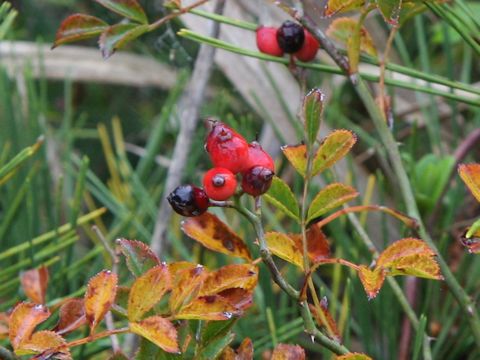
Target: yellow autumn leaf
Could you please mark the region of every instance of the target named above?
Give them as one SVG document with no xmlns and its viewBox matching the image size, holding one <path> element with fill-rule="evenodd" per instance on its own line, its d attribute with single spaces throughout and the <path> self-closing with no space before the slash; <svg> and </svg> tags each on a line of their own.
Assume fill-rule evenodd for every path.
<svg viewBox="0 0 480 360">
<path fill-rule="evenodd" d="M 159 316 L 151 316 L 139 322 L 130 322 L 130 330 L 134 333 L 140 335 L 158 346 L 165 351 L 171 353 L 179 353 L 179 349 L 177 337 L 177 331 L 173 324 L 170 321 Z"/>
<path fill-rule="evenodd" d="M 464 182 L 475 198 L 480 202 L 480 164 L 460 164 L 458 167 L 458 171 L 461 178 Z"/>
<path fill-rule="evenodd" d="M 29 340 L 36 326 L 47 319 L 51 315 L 47 307 L 39 304 L 28 303 L 22 302 L 15 307 L 10 316 L 9 323 L 9 338 L 12 346 L 15 351 L 20 348 L 23 343 Z"/>
<path fill-rule="evenodd" d="M 374 270 L 369 269 L 366 265 L 360 265 L 358 269 L 358 274 L 361 282 L 366 292 L 369 299 L 372 299 L 376 297 L 385 280 L 386 274 L 385 270 L 382 268 L 377 268 Z"/>
</svg>

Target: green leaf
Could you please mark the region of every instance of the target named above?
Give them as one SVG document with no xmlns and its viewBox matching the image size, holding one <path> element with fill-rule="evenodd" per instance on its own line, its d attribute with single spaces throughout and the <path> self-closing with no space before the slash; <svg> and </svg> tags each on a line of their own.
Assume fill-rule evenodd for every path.
<svg viewBox="0 0 480 360">
<path fill-rule="evenodd" d="M 152 268 L 161 264 L 156 254 L 144 243 L 135 240 L 120 239 L 116 241 L 117 245 L 120 249 L 126 259 L 127 266 L 134 276 L 138 277 L 145 273 Z"/>
<path fill-rule="evenodd" d="M 232 319 L 225 321 L 210 321 L 206 323 L 201 332 L 201 341 L 200 346 L 203 348 L 207 346 L 216 339 L 226 336 L 230 331 L 238 319 L 233 317 Z"/>
<path fill-rule="evenodd" d="M 324 16 L 329 17 L 334 15 L 338 13 L 341 13 L 361 8 L 365 4 L 365 0 L 328 0 L 325 6 Z"/>
<path fill-rule="evenodd" d="M 216 359 L 223 351 L 233 340 L 235 336 L 233 333 L 230 332 L 225 335 L 221 337 L 216 338 L 212 341 L 204 348 L 199 352 L 195 358 L 198 359 L 205 360 Z"/>
<path fill-rule="evenodd" d="M 387 22 L 394 26 L 398 25 L 399 18 L 402 7 L 402 0 L 376 0 L 377 7 L 380 12 L 384 18 L 386 22 Z"/>
<path fill-rule="evenodd" d="M 329 185 L 324 188 L 316 195 L 311 204 L 308 210 L 307 221 L 308 222 L 336 208 L 353 199 L 358 196 L 358 192 L 354 188 L 341 183 L 334 183 Z"/>
<path fill-rule="evenodd" d="M 300 218 L 299 206 L 297 201 L 293 193 L 289 187 L 284 181 L 279 178 L 275 176 L 272 181 L 271 187 L 268 192 L 264 195 L 267 201 L 271 203 L 286 214 L 298 222 Z"/>
<path fill-rule="evenodd" d="M 305 128 L 307 137 L 307 144 L 311 147 L 315 142 L 321 124 L 321 120 L 323 109 L 325 96 L 318 88 L 314 88 L 305 96 L 303 104 L 303 110 L 305 121 Z"/>
<path fill-rule="evenodd" d="M 348 130 L 335 130 L 324 139 L 317 152 L 313 161 L 313 168 L 312 175 L 314 176 L 329 168 L 348 153 L 355 143 L 357 139 L 355 134 Z"/>
<path fill-rule="evenodd" d="M 329 27 L 327 31 L 327 34 L 339 42 L 347 46 L 348 50 L 351 52 L 355 48 L 359 49 L 364 52 L 374 57 L 378 55 L 372 37 L 363 25 L 360 29 L 360 33 L 355 35 L 357 25 L 358 21 L 351 18 L 342 17 L 334 20 Z M 348 53 L 350 59 L 352 54 Z M 353 41 L 359 41 L 359 44 Z"/>
<path fill-rule="evenodd" d="M 117 50 L 121 48 L 131 41 L 135 39 L 143 34 L 148 31 L 148 25 L 123 24 L 121 23 L 108 27 L 101 35 L 99 41 L 99 46 L 102 53 L 103 58 L 107 59 Z"/>
<path fill-rule="evenodd" d="M 102 20 L 96 17 L 84 14 L 75 14 L 66 18 L 61 24 L 57 31 L 55 40 L 52 49 L 60 45 L 77 41 L 93 37 L 102 33 L 108 26 L 108 24 Z"/>
<path fill-rule="evenodd" d="M 135 0 L 94 0 L 98 3 L 112 11 L 132 20 L 136 21 L 143 24 L 148 24 L 148 20 L 144 11 L 140 4 Z"/>
</svg>

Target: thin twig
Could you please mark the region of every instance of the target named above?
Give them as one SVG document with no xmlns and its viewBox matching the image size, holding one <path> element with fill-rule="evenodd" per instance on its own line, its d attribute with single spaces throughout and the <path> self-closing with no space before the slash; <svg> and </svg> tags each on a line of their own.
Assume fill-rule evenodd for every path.
<svg viewBox="0 0 480 360">
<path fill-rule="evenodd" d="M 164 24 L 174 19 L 179 16 L 184 14 L 187 13 L 193 9 L 202 5 L 209 1 L 210 0 L 200 0 L 188 6 L 181 8 L 174 12 L 160 19 L 149 25 L 148 30 L 148 31 L 152 31 L 157 29 Z"/>
</svg>

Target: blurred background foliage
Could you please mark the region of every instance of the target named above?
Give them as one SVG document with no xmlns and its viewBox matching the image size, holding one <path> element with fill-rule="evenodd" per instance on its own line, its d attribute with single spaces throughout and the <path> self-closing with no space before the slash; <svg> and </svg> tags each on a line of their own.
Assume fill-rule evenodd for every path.
<svg viewBox="0 0 480 360">
<path fill-rule="evenodd" d="M 109 241 L 122 237 L 151 242 L 169 163 L 180 127 L 177 105 L 194 67 L 199 45 L 175 35 L 182 26 L 181 20 L 176 20 L 134 42 L 121 52 L 133 52 L 176 71 L 175 83 L 167 88 L 99 83 L 92 81 L 53 80 L 37 74 L 28 63 L 13 70 L 5 65 L 9 42 L 27 41 L 33 46 L 50 45 L 63 18 L 75 12 L 89 13 L 108 20 L 116 21 L 113 15 L 92 1 L 46 0 L 42 1 L 11 1 L 18 14 L 6 32 L 7 10 L 0 15 L 0 33 L 3 49 L 0 53 L 0 170 L 9 164 L 15 168 L 0 175 L 0 311 L 4 311 L 25 297 L 20 290 L 18 272 L 44 264 L 48 265 L 52 277 L 48 297 L 51 305 L 68 296 L 81 296 L 89 277 L 109 265 L 110 260 L 91 227 L 95 223 Z M 476 94 L 476 105 L 389 87 L 396 119 L 393 127 L 423 215 L 435 240 L 460 282 L 475 300 L 480 294 L 480 262 L 465 251 L 458 242 L 459 235 L 478 213 L 478 205 L 456 177 L 456 161 L 479 161 L 480 98 Z M 386 285 L 374 301 L 368 301 L 356 276 L 347 270 L 334 265 L 319 270 L 315 280 L 340 326 L 346 344 L 377 359 L 399 359 L 406 330 L 402 324 L 404 315 L 391 289 Z M 348 83 L 331 75 L 309 70 L 306 88 L 317 86 L 328 90 L 328 104 L 324 116 L 329 127 L 353 129 L 360 137 L 353 153 L 341 168 L 326 173 L 324 181 L 340 178 L 358 186 L 362 203 L 376 202 L 404 210 L 389 164 L 364 108 Z M 393 62 L 480 88 L 479 54 L 446 19 L 427 11 L 411 20 L 398 32 L 394 44 Z M 467 325 L 450 293 L 441 282 L 399 279 L 418 313 L 426 318 L 424 331 L 433 337 L 432 350 L 434 359 L 476 359 L 480 356 Z M 252 338 L 257 356 L 280 342 L 299 343 L 310 351 L 311 358 L 330 358 L 330 354 L 303 336 L 303 325 L 296 308 L 272 283 L 266 271 L 262 271 L 254 306 L 236 326 L 236 344 L 246 335 Z M 212 115 L 224 120 L 250 140 L 268 132 L 277 119 L 268 119 L 269 96 L 277 96 L 281 103 L 289 85 L 273 76 L 271 92 L 256 95 L 256 107 L 238 90 L 238 86 L 217 65 L 214 69 L 200 113 L 201 118 Z M 185 237 L 179 230 L 180 217 L 174 215 L 166 233 L 167 245 L 159 256 L 166 261 L 190 260 L 215 268 L 231 260 L 209 252 Z M 342 256 L 354 262 L 368 264 L 372 256 L 345 217 L 328 226 L 328 234 L 336 256 Z M 201 175 L 210 165 L 203 149 L 205 129 L 199 122 L 183 175 L 183 182 L 200 183 Z M 359 218 L 380 248 L 408 233 L 397 224 L 370 215 Z M 460 0 L 448 7 L 464 24 L 464 31 L 477 30 L 475 40 L 479 42 L 479 23 L 480 3 Z M 287 138 L 301 139 L 293 134 L 282 134 L 281 127 L 264 147 L 273 146 L 279 174 L 300 191 L 300 180 L 286 164 L 277 148 Z M 75 350 L 74 358 L 107 358 L 111 344 L 106 339 Z M 267 229 L 296 232 L 290 221 L 268 207 L 265 213 Z M 243 219 L 228 211 L 214 210 L 246 239 L 252 240 L 253 233 Z M 144 1 L 145 10 L 152 21 L 166 14 L 161 1 Z M 368 24 L 380 39 L 386 39 L 388 29 L 379 15 L 371 17 Z M 288 265 L 281 269 L 291 281 L 299 285 L 299 274 Z M 21 159 L 14 156 L 38 141 L 43 143 Z M 263 69 L 270 75 L 284 66 L 277 64 Z M 295 120 L 295 114 L 285 105 L 285 117 Z M 424 333 L 409 335 L 412 343 Z M 93 49 L 96 41 L 87 41 L 84 45 Z M 300 97 L 288 101 L 300 105 Z M 129 279 L 123 267 L 122 279 Z M 246 11 L 257 2 L 249 1 Z M 262 13 L 270 5 L 262 4 Z M 252 20 L 260 22 L 257 13 Z M 72 57 L 71 67 L 77 66 Z"/>
</svg>

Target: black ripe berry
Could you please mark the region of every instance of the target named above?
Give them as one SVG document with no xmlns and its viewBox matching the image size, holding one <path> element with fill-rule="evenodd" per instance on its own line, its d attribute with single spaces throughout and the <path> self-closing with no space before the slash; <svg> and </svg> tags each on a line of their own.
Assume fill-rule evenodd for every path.
<svg viewBox="0 0 480 360">
<path fill-rule="evenodd" d="M 181 215 L 189 217 L 201 215 L 203 213 L 208 209 L 209 203 L 209 199 L 207 195 L 204 190 L 198 187 L 191 185 L 181 185 L 171 192 L 167 198 L 168 201 L 174 210 Z"/>
<path fill-rule="evenodd" d="M 294 22 L 290 21 L 285 21 L 277 31 L 277 41 L 280 48 L 286 53 L 294 53 L 298 51 L 302 48 L 305 38 L 304 30 L 302 26 Z"/>
<path fill-rule="evenodd" d="M 243 173 L 242 183 L 241 185 L 244 192 L 253 196 L 258 196 L 263 194 L 269 190 L 274 174 L 274 172 L 268 168 L 261 166 L 255 166 Z"/>
</svg>

